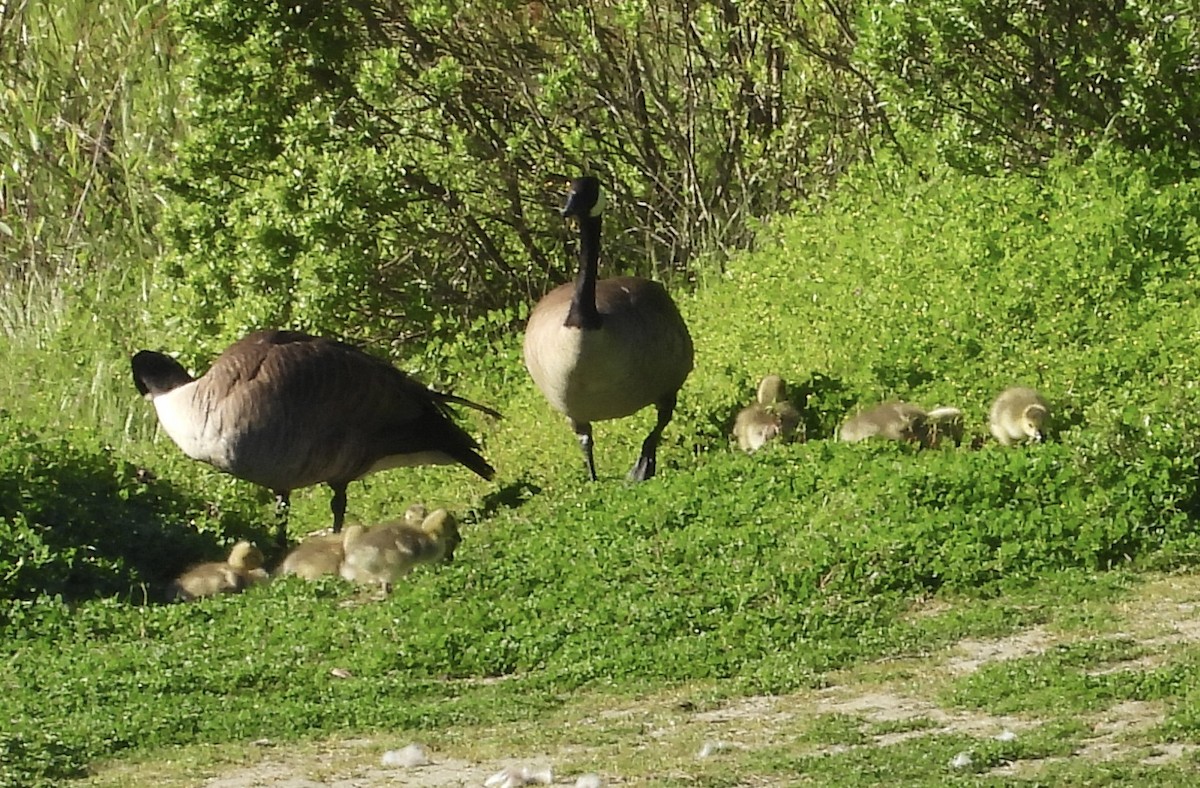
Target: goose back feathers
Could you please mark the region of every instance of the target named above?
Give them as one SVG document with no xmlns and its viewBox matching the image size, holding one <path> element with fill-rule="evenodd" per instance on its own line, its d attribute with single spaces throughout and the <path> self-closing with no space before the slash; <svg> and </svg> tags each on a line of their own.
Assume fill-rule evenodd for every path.
<svg viewBox="0 0 1200 788">
<path fill-rule="evenodd" d="M 341 529 L 345 485 L 370 473 L 401 466 L 459 463 L 487 480 L 495 471 L 478 452 L 478 443 L 452 420 L 448 402 L 463 403 L 498 417 L 496 411 L 429 389 L 386 362 L 345 343 L 296 332 L 271 330 L 254 332 L 226 349 L 203 376 L 194 380 L 179 363 L 165 354 L 143 350 L 132 357 L 132 372 L 138 391 L 153 402 L 163 430 L 188 456 L 285 496 L 290 490 L 328 482 L 335 491 L 334 530 Z"/>
</svg>

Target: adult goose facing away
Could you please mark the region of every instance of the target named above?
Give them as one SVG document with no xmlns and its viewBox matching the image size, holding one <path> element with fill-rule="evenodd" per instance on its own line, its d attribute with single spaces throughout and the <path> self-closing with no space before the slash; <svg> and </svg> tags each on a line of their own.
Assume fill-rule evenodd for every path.
<svg viewBox="0 0 1200 788">
<path fill-rule="evenodd" d="M 489 481 L 494 474 L 474 439 L 452 420 L 448 403 L 459 403 L 498 417 L 496 411 L 448 394 L 435 392 L 384 361 L 342 342 L 291 331 L 255 331 L 225 350 L 202 377 L 194 378 L 172 357 L 146 349 L 132 356 L 133 378 L 139 392 L 153 403 L 163 430 L 189 457 L 208 463 L 225 472 L 272 490 L 277 495 L 280 545 L 286 544 L 287 501 L 292 490 L 326 482 L 332 489 L 333 531 L 340 531 L 344 521 L 349 483 L 375 472 L 402 466 L 460 464 Z"/>
<path fill-rule="evenodd" d="M 639 482 L 655 475 L 657 445 L 674 412 L 677 394 L 692 369 L 694 353 L 690 334 L 673 300 L 660 283 L 636 277 L 597 278 L 604 197 L 596 177 L 577 178 L 572 184 L 562 215 L 577 218 L 580 238 L 578 271 L 574 284 L 564 284 L 545 295 L 531 312 L 524 340 L 524 361 L 535 383 L 552 407 L 567 416 L 580 444 L 590 479 L 597 480 L 593 456 L 592 423 L 631 415 L 651 404 L 657 408 L 657 422 L 642 445 L 639 457 L 627 477 Z"/>
</svg>

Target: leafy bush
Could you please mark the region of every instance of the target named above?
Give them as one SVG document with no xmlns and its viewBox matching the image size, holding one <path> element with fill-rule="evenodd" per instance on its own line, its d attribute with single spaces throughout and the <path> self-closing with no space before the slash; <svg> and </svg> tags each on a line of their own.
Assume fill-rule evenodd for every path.
<svg viewBox="0 0 1200 788">
<path fill-rule="evenodd" d="M 138 602 L 158 597 L 164 586 L 188 565 L 205 556 L 216 556 L 221 538 L 255 533 L 246 526 L 245 510 L 234 503 L 216 510 L 174 486 L 155 479 L 152 472 L 115 457 L 110 449 L 87 449 L 63 439 L 36 434 L 0 410 L 0 599 L 13 602 L 4 612 L 8 625 L 16 625 L 37 611 L 22 602 L 48 596 L 68 601 L 119 594 Z"/>
<path fill-rule="evenodd" d="M 767 3 L 686 9 L 650 0 L 548 8 L 539 3 L 420 2 L 403 6 L 301 2 L 248 4 L 218 0 L 177 6 L 195 92 L 193 129 L 168 180 L 175 194 L 166 221 L 173 254 L 161 272 L 179 283 L 161 309 L 195 334 L 225 342 L 254 326 L 281 325 L 390 341 L 451 337 L 461 322 L 501 310 L 511 326 L 522 305 L 565 277 L 572 264 L 559 218 L 563 177 L 586 169 L 601 174 L 610 193 L 609 261 L 639 273 L 687 271 L 699 253 L 740 246 L 750 241 L 750 220 L 829 180 L 865 150 L 874 106 L 847 63 L 851 38 L 838 9 L 786 12 Z"/>
<path fill-rule="evenodd" d="M 1104 139 L 1132 150 L 1171 150 L 1194 157 L 1200 140 L 1197 99 L 1193 88 L 1200 37 L 1194 6 L 1186 0 L 1074 0 L 1050 4 L 1023 2 L 997 4 L 935 0 L 912 2 L 868 2 L 864 4 L 855 56 L 876 87 L 898 128 L 918 130 L 914 145 L 925 145 L 931 135 L 948 161 L 972 169 L 1042 166 L 1059 150 L 1090 150 Z"/>
</svg>

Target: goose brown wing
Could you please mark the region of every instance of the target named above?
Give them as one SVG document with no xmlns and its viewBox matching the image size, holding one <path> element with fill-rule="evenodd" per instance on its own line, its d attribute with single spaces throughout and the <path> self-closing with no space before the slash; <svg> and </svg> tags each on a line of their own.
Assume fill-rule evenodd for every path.
<svg viewBox="0 0 1200 788">
<path fill-rule="evenodd" d="M 345 343 L 296 332 L 265 331 L 253 333 L 235 344 L 219 357 L 204 379 L 205 410 L 215 413 L 219 432 L 230 445 L 230 472 L 275 489 L 293 489 L 323 482 L 350 481 L 364 474 L 377 460 L 393 455 L 440 451 L 479 473 L 490 469 L 474 451 L 476 443 L 450 420 L 447 412 L 426 387 L 386 362 Z"/>
</svg>

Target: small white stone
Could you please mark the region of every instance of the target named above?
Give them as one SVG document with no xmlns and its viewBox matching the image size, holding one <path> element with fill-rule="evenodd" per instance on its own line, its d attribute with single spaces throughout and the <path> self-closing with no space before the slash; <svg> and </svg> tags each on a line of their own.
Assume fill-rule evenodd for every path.
<svg viewBox="0 0 1200 788">
<path fill-rule="evenodd" d="M 389 750 L 384 753 L 381 759 L 382 765 L 386 767 L 409 768 L 430 765 L 429 753 L 423 745 L 414 743 L 398 750 Z"/>
<path fill-rule="evenodd" d="M 959 753 L 950 761 L 950 766 L 955 769 L 963 769 L 969 767 L 973 764 L 973 759 L 969 752 L 964 751 Z"/>
<path fill-rule="evenodd" d="M 1003 742 L 1013 741 L 1017 739 L 1017 734 L 1010 730 L 1006 729 L 995 736 L 995 740 Z"/>
<path fill-rule="evenodd" d="M 604 784 L 602 779 L 599 775 L 592 773 L 580 776 L 576 781 L 575 788 L 603 788 Z"/>
<path fill-rule="evenodd" d="M 487 778 L 484 784 L 485 788 L 520 788 L 525 785 L 536 784 L 551 784 L 553 780 L 553 774 L 551 768 L 534 769 L 527 766 L 513 767 L 507 767 Z"/>
</svg>

